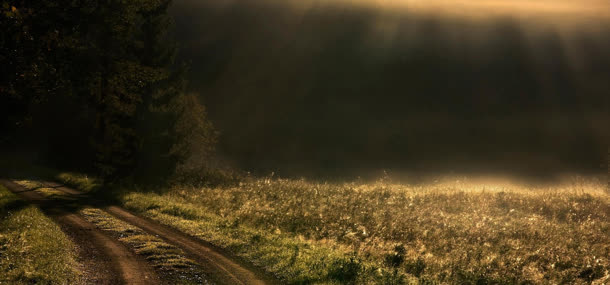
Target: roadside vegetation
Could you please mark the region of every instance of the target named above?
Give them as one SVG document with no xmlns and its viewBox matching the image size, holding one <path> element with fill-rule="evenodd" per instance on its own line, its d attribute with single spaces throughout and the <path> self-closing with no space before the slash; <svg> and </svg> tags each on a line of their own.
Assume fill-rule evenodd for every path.
<svg viewBox="0 0 610 285">
<path fill-rule="evenodd" d="M 74 284 L 80 282 L 79 266 L 76 261 L 77 255 L 75 246 L 56 224 L 43 214 L 40 209 L 23 201 L 4 187 L 0 185 L 0 273 L 0 284 Z"/>
<path fill-rule="evenodd" d="M 423 184 L 396 184 L 387 177 L 372 183 L 358 182 L 338 184 L 285 179 L 245 179 L 239 185 L 222 187 L 196 187 L 176 186 L 162 192 L 126 191 L 118 198 L 124 207 L 223 248 L 269 271 L 288 283 L 358 283 L 398 284 L 429 283 L 537 283 L 602 284 L 610 281 L 610 197 L 604 180 L 576 179 L 553 185 L 533 185 L 510 183 L 506 181 L 477 181 L 465 179 L 452 179 Z"/>
</svg>

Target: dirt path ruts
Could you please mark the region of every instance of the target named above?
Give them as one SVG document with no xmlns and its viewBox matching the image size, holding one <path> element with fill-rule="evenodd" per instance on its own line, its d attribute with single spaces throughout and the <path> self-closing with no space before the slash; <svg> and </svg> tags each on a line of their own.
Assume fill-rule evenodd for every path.
<svg viewBox="0 0 610 285">
<path fill-rule="evenodd" d="M 202 265 L 206 270 L 206 275 L 218 283 L 223 284 L 263 285 L 271 282 L 262 278 L 250 269 L 218 252 L 214 249 L 191 237 L 167 227 L 136 216 L 125 210 L 116 206 L 110 206 L 105 208 L 107 212 L 118 218 L 136 226 L 151 234 L 155 235 L 184 250 L 188 256 L 192 258 Z"/>
<path fill-rule="evenodd" d="M 9 180 L 0 179 L 0 183 L 25 200 L 39 205 L 41 209 L 57 222 L 66 233 L 78 245 L 79 260 L 83 266 L 84 276 L 83 284 L 145 284 L 150 285 L 161 284 L 153 269 L 143 260 L 139 258 L 118 241 L 106 235 L 85 219 L 74 213 L 74 209 L 67 204 L 49 200 L 34 191 L 29 190 Z"/>
<path fill-rule="evenodd" d="M 103 209 L 112 215 L 122 220 L 138 227 L 150 234 L 155 235 L 163 239 L 167 242 L 182 249 L 191 258 L 201 264 L 204 269 L 206 274 L 214 283 L 225 284 L 260 285 L 269 284 L 279 284 L 280 282 L 272 277 L 266 276 L 265 273 L 243 262 L 241 262 L 219 249 L 213 246 L 174 229 L 160 224 L 145 218 L 141 218 L 118 206 L 106 206 Z M 67 194 L 78 196 L 83 196 L 84 194 L 76 190 L 57 183 L 49 182 L 44 182 L 45 186 L 52 187 Z"/>
</svg>

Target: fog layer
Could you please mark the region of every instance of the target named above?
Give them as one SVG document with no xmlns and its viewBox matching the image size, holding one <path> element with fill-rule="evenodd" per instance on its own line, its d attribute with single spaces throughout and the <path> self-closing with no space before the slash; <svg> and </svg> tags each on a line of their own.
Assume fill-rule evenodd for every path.
<svg viewBox="0 0 610 285">
<path fill-rule="evenodd" d="M 193 90 L 199 92 L 221 134 L 219 150 L 226 159 L 244 168 L 298 175 L 332 175 L 377 169 L 492 169 L 502 171 L 601 171 L 605 161 L 608 144 L 608 96 L 610 90 L 610 17 L 608 1 L 447 0 L 427 1 L 268 1 L 262 0 L 244 1 L 176 0 L 173 9 L 181 51 L 179 58 L 191 63 L 190 82 Z"/>
</svg>

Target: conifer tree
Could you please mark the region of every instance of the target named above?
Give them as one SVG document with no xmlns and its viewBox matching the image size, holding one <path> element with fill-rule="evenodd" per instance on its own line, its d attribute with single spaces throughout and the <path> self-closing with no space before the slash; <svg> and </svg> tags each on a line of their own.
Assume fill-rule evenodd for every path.
<svg viewBox="0 0 610 285">
<path fill-rule="evenodd" d="M 185 94 L 184 68 L 174 63 L 175 46 L 168 33 L 171 26 L 171 19 L 167 12 L 172 0 L 121 0 L 99 1 L 84 0 L 68 1 L 11 1 L 1 0 L 0 28 L 5 31 L 0 39 L 0 63 L 9 67 L 3 71 L 0 81 L 0 101 L 5 117 L 0 132 L 9 133 L 23 122 L 31 121 L 30 136 L 34 133 L 53 135 L 65 151 L 60 155 L 64 160 L 71 156 L 70 151 L 78 149 L 82 150 L 72 155 L 78 162 L 89 161 L 106 178 L 112 180 L 134 174 L 159 177 L 172 173 L 177 165 L 202 149 L 211 150 L 210 145 L 202 146 L 196 151 L 194 145 L 214 143 L 215 133 L 205 117 L 205 110 L 196 98 Z M 87 144 L 80 139 L 63 141 L 62 137 L 86 137 Z M 58 153 L 58 149 L 46 144 L 50 153 Z"/>
</svg>

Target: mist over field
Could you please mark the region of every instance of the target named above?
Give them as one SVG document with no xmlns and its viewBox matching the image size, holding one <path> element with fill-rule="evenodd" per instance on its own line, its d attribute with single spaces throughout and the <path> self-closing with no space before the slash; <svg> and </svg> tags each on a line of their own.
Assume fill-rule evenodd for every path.
<svg viewBox="0 0 610 285">
<path fill-rule="evenodd" d="M 608 104 L 610 87 L 610 5 L 604 1 L 271 1 L 267 0 L 239 1 L 178 0 L 172 8 L 180 50 L 179 59 L 190 62 L 189 88 L 200 93 L 212 121 L 221 130 L 219 150 L 226 160 L 238 166 L 266 173 L 273 171 L 286 175 L 311 175 L 315 176 L 360 175 L 372 170 L 492 171 L 530 173 L 549 173 L 558 171 L 603 172 L 608 144 Z"/>
</svg>

